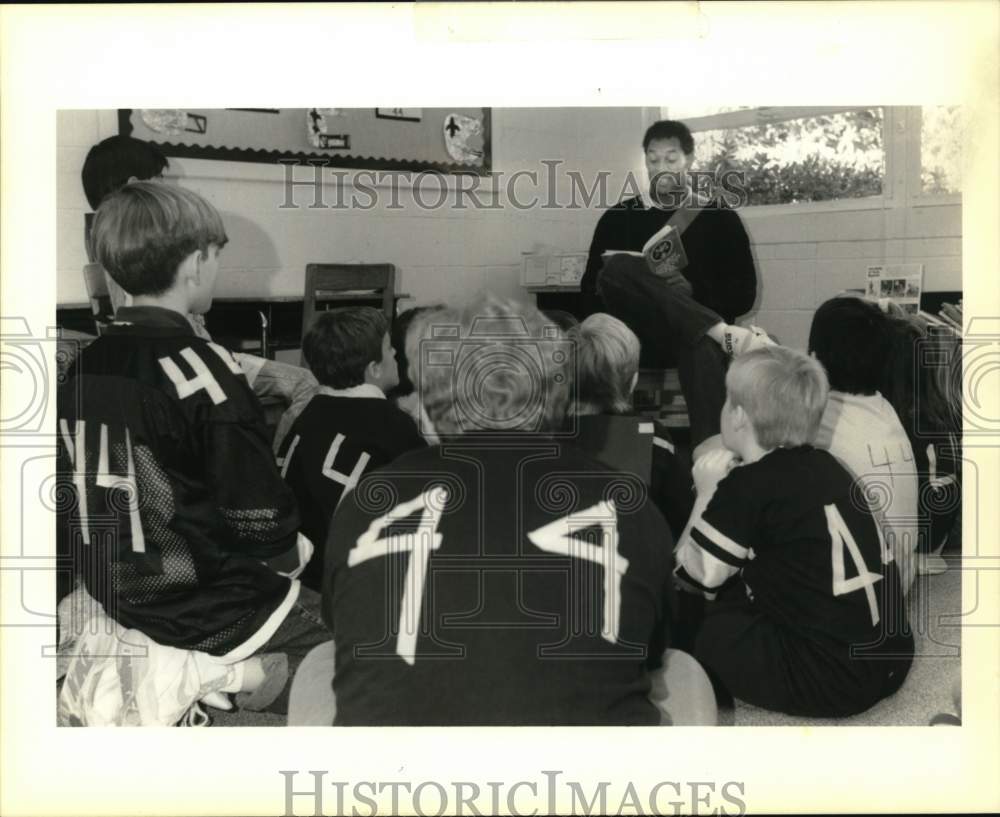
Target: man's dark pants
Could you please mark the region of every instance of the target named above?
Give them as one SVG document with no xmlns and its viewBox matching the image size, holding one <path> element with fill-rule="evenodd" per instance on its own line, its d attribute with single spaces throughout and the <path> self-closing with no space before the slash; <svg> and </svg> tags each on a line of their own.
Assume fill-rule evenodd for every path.
<svg viewBox="0 0 1000 817">
<path fill-rule="evenodd" d="M 722 320 L 717 313 L 693 299 L 686 279 L 675 283 L 653 275 L 643 259 L 632 256 L 610 257 L 598 277 L 597 288 L 607 311 L 627 324 L 638 336 L 643 347 L 642 364 L 648 367 L 667 368 L 676 366 L 690 419 L 692 445 L 696 446 L 705 439 L 720 432 L 719 417 L 725 401 L 725 377 L 727 358 L 718 344 L 706 335 L 707 330 Z"/>
</svg>

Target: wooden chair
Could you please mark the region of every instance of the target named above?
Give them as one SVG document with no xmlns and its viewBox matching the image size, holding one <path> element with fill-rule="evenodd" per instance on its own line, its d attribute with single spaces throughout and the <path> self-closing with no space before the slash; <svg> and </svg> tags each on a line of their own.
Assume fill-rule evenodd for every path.
<svg viewBox="0 0 1000 817">
<path fill-rule="evenodd" d="M 84 280 L 94 320 L 97 335 L 101 335 L 108 324 L 113 321 L 115 310 L 103 268 L 99 263 L 89 263 L 84 265 L 83 270 Z"/>
<path fill-rule="evenodd" d="M 390 325 L 394 317 L 395 267 L 391 264 L 338 264 L 310 263 L 306 268 L 302 329 L 303 338 L 319 312 L 338 306 L 362 303 L 379 303 Z"/>
</svg>

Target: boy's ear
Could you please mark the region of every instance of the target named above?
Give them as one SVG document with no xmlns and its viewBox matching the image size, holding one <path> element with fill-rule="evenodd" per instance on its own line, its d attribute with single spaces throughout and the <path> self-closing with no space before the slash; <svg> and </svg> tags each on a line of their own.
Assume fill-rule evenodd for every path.
<svg viewBox="0 0 1000 817">
<path fill-rule="evenodd" d="M 376 381 L 380 373 L 380 361 L 371 360 L 365 367 L 365 382 L 371 382 Z"/>
<path fill-rule="evenodd" d="M 189 281 L 195 284 L 200 283 L 201 254 L 200 250 L 195 250 L 183 259 L 178 268 L 177 280 L 180 282 L 185 282 Z"/>
</svg>

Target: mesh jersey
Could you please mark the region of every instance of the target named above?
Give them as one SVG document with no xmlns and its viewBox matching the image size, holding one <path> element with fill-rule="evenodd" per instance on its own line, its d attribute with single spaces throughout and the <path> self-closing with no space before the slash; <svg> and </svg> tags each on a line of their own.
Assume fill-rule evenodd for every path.
<svg viewBox="0 0 1000 817">
<path fill-rule="evenodd" d="M 262 561 L 295 547 L 298 519 L 293 497 L 276 471 L 260 407 L 228 351 L 195 336 L 184 316 L 155 306 L 119 309 L 118 321 L 79 355 L 58 392 L 59 475 L 73 501 L 62 503 L 59 514 L 60 553 L 67 555 L 89 591 L 121 625 L 138 629 L 159 643 L 233 657 L 254 651 L 277 628 L 298 592 L 298 583 L 277 574 Z"/>
<path fill-rule="evenodd" d="M 830 643 L 886 647 L 886 635 L 908 633 L 898 573 L 861 491 L 852 491 L 853 477 L 830 453 L 804 446 L 772 451 L 757 462 L 738 467 L 721 480 L 701 519 L 696 521 L 678 549 L 678 578 L 711 596 L 739 572 L 752 606 L 792 633 Z"/>
<path fill-rule="evenodd" d="M 282 442 L 278 454 L 281 473 L 295 494 L 302 518 L 302 532 L 318 547 L 301 578 L 304 584 L 319 590 L 323 573 L 322 544 L 326 542 L 330 518 L 344 494 L 352 490 L 364 473 L 392 461 L 405 451 L 426 446 L 413 420 L 388 400 L 375 397 L 343 397 L 320 393 L 313 397 Z"/>
<path fill-rule="evenodd" d="M 660 716 L 647 697 L 650 685 L 646 667 L 657 665 L 667 642 L 673 600 L 671 538 L 661 515 L 646 501 L 642 482 L 592 460 L 573 446 L 542 438 L 512 438 L 493 445 L 466 440 L 408 453 L 391 465 L 369 474 L 341 504 L 331 522 L 323 612 L 336 642 L 337 725 L 552 724 L 657 724 Z"/>
</svg>

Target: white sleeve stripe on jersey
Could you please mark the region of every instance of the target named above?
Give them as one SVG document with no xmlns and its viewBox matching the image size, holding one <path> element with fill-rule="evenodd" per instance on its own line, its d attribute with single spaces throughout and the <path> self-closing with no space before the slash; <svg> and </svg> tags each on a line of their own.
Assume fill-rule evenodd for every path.
<svg viewBox="0 0 1000 817">
<path fill-rule="evenodd" d="M 740 560 L 747 560 L 749 553 L 749 549 L 736 542 L 718 530 L 702 517 L 698 521 L 695 526 L 700 534 L 719 548 L 728 552 Z"/>
<path fill-rule="evenodd" d="M 657 446 L 667 450 L 672 454 L 675 453 L 675 446 L 668 441 L 657 436 L 654 436 L 653 440 L 654 446 Z"/>
<path fill-rule="evenodd" d="M 675 570 L 675 578 L 680 582 L 706 597 L 708 599 L 713 601 L 716 597 L 716 591 L 703 585 L 691 576 L 680 564 Z"/>
<path fill-rule="evenodd" d="M 705 588 L 718 588 L 738 572 L 738 568 L 721 560 L 700 546 L 690 538 L 684 538 L 676 553 L 677 563 L 693 578 Z"/>
<path fill-rule="evenodd" d="M 300 435 L 295 435 L 284 456 L 285 457 L 278 457 L 276 461 L 281 470 L 280 472 L 282 479 L 286 478 L 289 468 L 292 456 L 301 439 Z"/>
<path fill-rule="evenodd" d="M 691 538 L 697 545 L 705 550 L 718 560 L 738 569 L 742 567 L 746 562 L 746 558 L 742 558 L 735 556 L 723 548 L 716 546 L 715 543 L 703 535 L 696 525 L 691 531 Z"/>
</svg>

